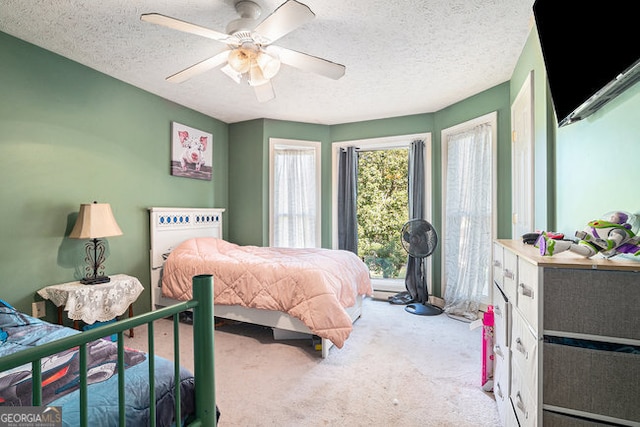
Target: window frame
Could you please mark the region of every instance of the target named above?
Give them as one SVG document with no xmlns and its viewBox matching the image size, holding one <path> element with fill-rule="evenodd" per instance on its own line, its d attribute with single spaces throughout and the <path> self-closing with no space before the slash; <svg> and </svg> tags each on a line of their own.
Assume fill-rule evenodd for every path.
<svg viewBox="0 0 640 427">
<path fill-rule="evenodd" d="M 446 189 L 447 179 L 448 141 L 451 136 L 464 132 L 482 124 L 490 124 L 492 133 L 491 186 L 491 192 L 492 196 L 491 205 L 492 212 L 491 229 L 491 241 L 495 240 L 497 236 L 498 216 L 497 193 L 498 165 L 497 161 L 498 147 L 498 122 L 497 111 L 489 113 L 444 129 L 441 132 L 441 161 L 442 169 L 441 192 L 441 230 L 442 252 L 444 255 L 444 236 L 446 232 L 446 208 L 447 198 Z M 490 280 L 488 286 L 488 295 L 483 295 L 481 306 L 483 310 L 490 304 L 493 298 L 493 269 L 490 267 Z M 446 287 L 447 281 L 445 261 L 445 257 L 441 256 L 441 291 L 443 299 L 446 294 Z"/>
<path fill-rule="evenodd" d="M 359 151 L 369 151 L 402 148 L 410 149 L 412 141 L 419 139 L 424 141 L 425 171 L 425 204 L 424 209 L 427 222 L 432 222 L 433 215 L 432 208 L 433 191 L 432 184 L 432 143 L 431 132 L 426 133 L 410 134 L 342 141 L 332 143 L 332 249 L 338 249 L 338 170 L 340 149 L 352 146 L 357 147 Z M 371 279 L 375 290 L 383 291 L 398 292 L 405 289 L 404 279 Z M 427 261 L 428 276 L 433 275 L 431 256 Z"/>
</svg>

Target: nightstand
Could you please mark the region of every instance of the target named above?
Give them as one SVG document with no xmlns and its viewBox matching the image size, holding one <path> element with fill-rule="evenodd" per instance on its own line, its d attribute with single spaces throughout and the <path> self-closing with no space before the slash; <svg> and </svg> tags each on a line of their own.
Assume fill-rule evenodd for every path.
<svg viewBox="0 0 640 427">
<path fill-rule="evenodd" d="M 58 308 L 58 323 L 63 324 L 63 311 L 67 311 L 67 317 L 74 321 L 74 327 L 78 330 L 78 321 L 81 320 L 87 324 L 92 324 L 97 321 L 106 322 L 114 319 L 128 311 L 128 316 L 133 318 L 133 310 L 132 305 L 144 289 L 137 278 L 123 274 L 111 275 L 111 282 L 93 285 L 82 284 L 78 281 L 48 286 L 36 292 L 43 298 L 52 301 Z M 129 332 L 130 337 L 134 337 L 133 327 Z"/>
</svg>

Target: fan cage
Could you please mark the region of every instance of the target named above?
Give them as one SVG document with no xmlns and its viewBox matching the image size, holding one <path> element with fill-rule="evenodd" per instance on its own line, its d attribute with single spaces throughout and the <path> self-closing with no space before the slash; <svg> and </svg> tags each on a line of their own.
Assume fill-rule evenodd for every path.
<svg viewBox="0 0 640 427">
<path fill-rule="evenodd" d="M 437 246 L 437 234 L 435 229 L 428 221 L 421 219 L 414 219 L 404 223 L 401 233 L 401 242 L 403 247 L 407 252 L 410 255 L 417 258 L 423 258 L 432 254 Z"/>
</svg>

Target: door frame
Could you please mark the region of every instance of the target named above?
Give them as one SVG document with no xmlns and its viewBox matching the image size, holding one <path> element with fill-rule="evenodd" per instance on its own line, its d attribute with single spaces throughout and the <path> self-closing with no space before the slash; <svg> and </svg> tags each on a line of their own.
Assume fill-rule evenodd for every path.
<svg viewBox="0 0 640 427">
<path fill-rule="evenodd" d="M 533 71 L 530 71 L 525 80 L 511 106 L 511 238 L 519 238 L 523 233 L 533 231 L 535 227 L 535 154 L 533 125 L 534 121 L 534 104 Z M 529 169 L 525 174 L 517 173 L 520 168 L 517 156 L 516 144 L 521 144 L 526 149 L 529 159 L 523 159 Z M 530 222 L 527 227 L 518 227 L 522 215 L 528 216 Z M 520 211 L 520 206 L 528 206 L 526 213 Z M 522 188 L 529 189 L 529 194 L 523 194 Z M 529 181 L 524 183 L 517 182 L 519 178 Z"/>
</svg>

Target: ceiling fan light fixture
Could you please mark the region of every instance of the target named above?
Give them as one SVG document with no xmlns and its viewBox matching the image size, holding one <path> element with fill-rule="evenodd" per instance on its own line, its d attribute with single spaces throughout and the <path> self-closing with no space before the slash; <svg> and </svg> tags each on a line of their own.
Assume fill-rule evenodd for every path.
<svg viewBox="0 0 640 427">
<path fill-rule="evenodd" d="M 243 74 L 249 71 L 251 67 L 252 58 L 256 55 L 252 50 L 240 47 L 231 51 L 228 57 L 228 62 L 229 66 L 239 73 Z"/>
<path fill-rule="evenodd" d="M 140 20 L 184 32 L 209 38 L 225 44 L 226 50 L 170 76 L 165 80 L 176 83 L 180 83 L 194 76 L 220 66 L 225 74 L 238 83 L 246 81 L 252 86 L 259 102 L 266 102 L 276 97 L 270 80 L 279 73 L 282 63 L 302 70 L 308 71 L 334 79 L 340 79 L 345 73 L 345 66 L 303 53 L 271 45 L 276 41 L 315 17 L 310 8 L 297 0 L 286 0 L 259 24 L 257 20 L 261 13 L 261 7 L 253 0 L 230 0 L 241 18 L 229 22 L 226 33 L 221 32 L 157 13 L 147 13 L 140 16 Z"/>
<path fill-rule="evenodd" d="M 277 56 L 273 55 L 261 50 L 258 54 L 256 58 L 256 62 L 260 69 L 263 75 L 266 79 L 270 79 L 276 76 L 280 69 L 281 62 Z"/>
</svg>

